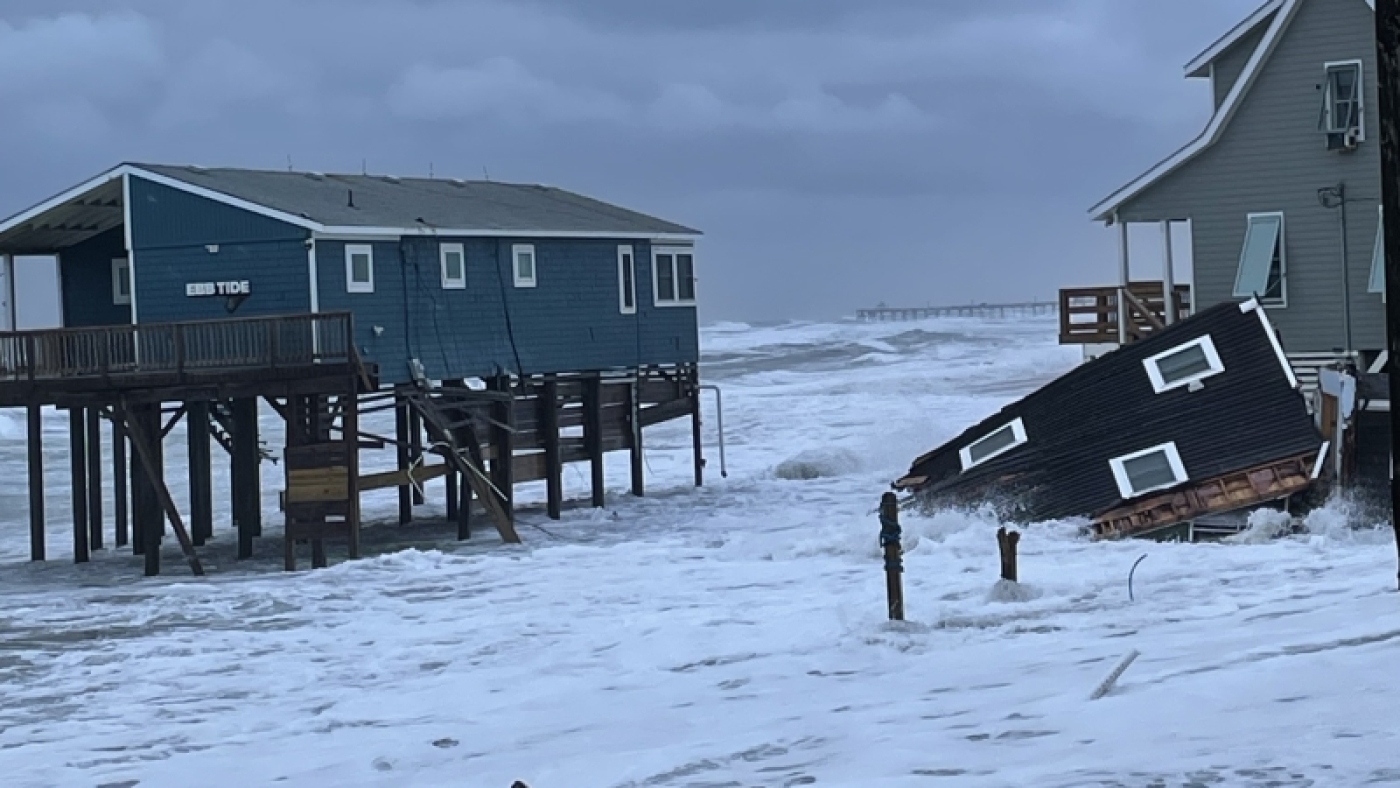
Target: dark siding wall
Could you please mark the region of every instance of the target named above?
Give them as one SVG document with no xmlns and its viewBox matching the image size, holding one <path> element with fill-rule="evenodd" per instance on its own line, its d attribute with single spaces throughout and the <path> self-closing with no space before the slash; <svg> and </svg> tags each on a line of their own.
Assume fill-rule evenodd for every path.
<svg viewBox="0 0 1400 788">
<path fill-rule="evenodd" d="M 1288 352 L 1331 351 L 1344 345 L 1341 239 L 1338 212 L 1320 207 L 1316 190 L 1345 181 L 1352 201 L 1348 206 L 1348 261 L 1353 334 L 1359 349 L 1380 349 L 1384 343 L 1384 310 L 1380 295 L 1365 292 L 1378 220 L 1379 188 L 1378 123 L 1373 11 L 1362 0 L 1305 0 L 1219 141 L 1197 158 L 1121 208 L 1120 214 L 1126 221 L 1192 220 L 1194 294 L 1200 307 L 1230 299 L 1249 212 L 1284 211 L 1287 261 L 1287 307 L 1269 309 Z M 1366 139 L 1354 153 L 1329 152 L 1318 128 L 1324 62 L 1362 59 L 1365 79 Z"/>
<path fill-rule="evenodd" d="M 60 276 L 63 319 L 66 327 L 130 324 L 130 307 L 113 303 L 112 260 L 126 255 L 123 229 L 118 227 L 63 251 L 60 258 Z"/>
<path fill-rule="evenodd" d="M 695 308 L 657 308 L 652 304 L 650 250 L 646 243 L 631 242 L 636 260 L 638 310 L 634 316 L 621 314 L 619 306 L 617 247 L 628 242 L 602 240 L 411 238 L 398 242 L 373 242 L 375 293 L 347 293 L 345 246 L 354 242 L 323 240 L 316 243 L 320 309 L 351 309 L 355 312 L 357 342 L 363 355 L 379 364 L 382 382 L 406 382 L 409 358 L 418 358 L 431 378 L 475 377 L 522 369 L 526 374 L 610 369 L 646 364 L 698 361 L 698 330 Z M 462 243 L 466 252 L 466 290 L 444 290 L 441 285 L 439 243 Z M 535 246 L 538 284 L 536 288 L 514 288 L 510 248 L 517 242 Z"/>
<path fill-rule="evenodd" d="M 282 222 L 134 177 L 131 186 L 136 312 L 140 323 L 310 312 L 310 282 L 305 230 Z M 185 283 L 248 279 L 252 293 L 232 314 L 227 309 L 227 298 L 185 296 Z M 218 252 L 209 251 L 207 245 L 217 244 Z"/>
</svg>

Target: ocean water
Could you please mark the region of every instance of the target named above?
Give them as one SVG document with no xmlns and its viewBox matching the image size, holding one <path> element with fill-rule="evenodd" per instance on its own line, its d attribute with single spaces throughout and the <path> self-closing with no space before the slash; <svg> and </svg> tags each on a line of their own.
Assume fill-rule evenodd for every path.
<svg viewBox="0 0 1400 788">
<path fill-rule="evenodd" d="M 1024 528 L 1019 590 L 997 584 L 996 519 L 978 511 L 905 516 L 906 623 L 887 622 L 875 505 L 912 458 L 1073 366 L 1078 351 L 1057 346 L 1052 320 L 943 320 L 909 323 L 721 324 L 703 329 L 704 377 L 723 388 L 729 476 L 720 478 L 713 401 L 706 393 L 707 486 L 691 486 L 688 421 L 648 430 L 647 498 L 628 496 L 626 456 L 609 457 L 607 508 L 570 505 L 558 523 L 543 517 L 541 486 L 522 487 L 521 546 L 503 546 L 484 521 L 470 542 L 457 543 L 442 518 L 441 485 L 430 484 L 420 523 L 399 529 L 393 490 L 365 496 L 367 558 L 349 563 L 332 543 L 330 569 L 282 574 L 276 506 L 281 467 L 264 465 L 267 533 L 253 562 L 234 562 L 226 507 L 216 512 L 216 539 L 201 551 L 211 575 L 192 579 L 168 537 L 163 577 L 143 580 L 138 557 L 108 548 L 89 565 L 72 566 L 63 416 L 46 416 L 50 562 L 28 564 L 23 413 L 0 413 L 0 555 L 0 784 L 22 788 L 57 786 L 507 786 L 520 779 L 533 788 L 779 786 L 1345 786 L 1400 784 L 1400 692 L 1390 667 L 1400 646 L 1400 606 L 1391 533 L 1335 504 L 1310 516 L 1305 534 L 1269 539 L 1270 522 L 1231 544 L 1087 543 L 1073 521 Z M 1103 699 L 1089 700 L 1093 691 L 1128 652 L 1141 654 Z M 586 469 L 567 468 L 566 495 L 586 498 Z M 165 446 L 173 468 L 185 453 L 178 425 Z M 214 489 L 222 507 L 228 468 L 221 462 Z M 273 446 L 281 440 L 274 415 L 263 420 Z M 176 501 L 188 491 L 172 472 Z M 387 451 L 366 470 L 393 464 Z"/>
</svg>

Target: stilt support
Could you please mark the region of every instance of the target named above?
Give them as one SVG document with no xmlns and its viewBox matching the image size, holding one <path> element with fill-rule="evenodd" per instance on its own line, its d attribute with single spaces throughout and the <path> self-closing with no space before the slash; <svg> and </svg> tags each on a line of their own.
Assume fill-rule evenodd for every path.
<svg viewBox="0 0 1400 788">
<path fill-rule="evenodd" d="M 402 471 L 410 467 L 410 432 L 409 409 L 405 399 L 399 398 L 395 412 L 397 468 Z M 412 521 L 413 490 L 411 485 L 398 487 L 399 525 L 406 525 Z"/>
<path fill-rule="evenodd" d="M 639 374 L 639 380 L 631 385 L 628 396 L 628 408 L 629 440 L 631 472 L 631 494 L 639 498 L 645 495 L 644 457 L 643 450 L 643 430 L 641 420 L 641 387 Z"/>
<path fill-rule="evenodd" d="M 134 452 L 148 479 L 160 508 L 169 520 L 193 574 L 202 577 L 204 571 L 195 550 L 190 536 L 186 529 L 163 478 L 160 453 L 153 448 L 158 445 L 160 412 L 158 406 L 150 411 L 154 418 L 151 422 L 157 429 L 148 433 L 146 419 L 128 420 L 128 428 Z M 159 549 L 158 545 L 147 544 L 148 568 L 152 554 L 157 556 L 157 573 Z"/>
<path fill-rule="evenodd" d="M 85 409 L 86 416 L 87 466 L 87 485 L 88 501 L 87 506 L 89 541 L 90 551 L 104 550 L 102 475 L 102 444 L 101 409 L 95 406 Z"/>
<path fill-rule="evenodd" d="M 258 400 L 254 398 L 242 398 L 232 401 L 233 431 L 233 507 L 235 526 L 238 531 L 238 557 L 241 561 L 252 557 L 254 536 L 260 531 L 261 509 L 260 460 L 258 437 Z"/>
<path fill-rule="evenodd" d="M 126 546 L 129 542 L 129 506 L 128 499 L 129 477 L 129 467 L 127 457 L 127 441 L 122 419 L 115 416 L 111 419 L 112 457 L 112 473 L 114 493 L 114 511 L 115 543 L 116 547 Z"/>
<path fill-rule="evenodd" d="M 562 517 L 563 486 L 562 481 L 562 460 L 560 439 L 558 383 L 552 379 L 544 382 L 539 391 L 539 413 L 544 452 L 547 495 L 547 514 L 551 519 L 558 520 Z"/>
<path fill-rule="evenodd" d="M 86 431 L 85 408 L 71 408 L 69 412 L 73 527 L 74 563 L 84 563 L 90 561 L 87 508 L 86 455 Z"/>
<path fill-rule="evenodd" d="M 192 401 L 187 403 L 185 416 L 187 431 L 191 534 L 194 545 L 201 546 L 213 535 L 213 502 L 211 468 L 212 461 L 211 452 L 209 403 L 205 401 Z"/>
<path fill-rule="evenodd" d="M 594 508 L 601 508 L 605 506 L 605 489 L 602 406 L 602 381 L 600 377 L 595 376 L 587 379 L 585 383 L 583 404 L 584 410 L 584 439 L 590 465 L 591 503 Z"/>
<path fill-rule="evenodd" d="M 44 561 L 46 556 L 45 531 L 45 493 L 43 475 L 44 467 L 42 445 L 42 411 L 40 405 L 30 405 L 27 409 L 29 509 L 31 552 L 31 561 Z"/>
</svg>

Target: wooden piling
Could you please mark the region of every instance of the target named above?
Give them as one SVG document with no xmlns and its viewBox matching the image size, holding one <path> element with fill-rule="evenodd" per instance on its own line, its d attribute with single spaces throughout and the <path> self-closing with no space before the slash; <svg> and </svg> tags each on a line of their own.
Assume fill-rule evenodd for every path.
<svg viewBox="0 0 1400 788">
<path fill-rule="evenodd" d="M 32 404 L 27 407 L 29 508 L 31 555 L 31 561 L 44 561 L 46 557 L 45 530 L 45 493 L 43 476 L 42 425 L 42 410 L 40 405 Z"/>
<path fill-rule="evenodd" d="M 453 487 L 457 488 L 453 494 L 458 499 L 458 507 L 455 514 L 455 521 L 457 525 L 457 539 L 462 540 L 467 540 L 471 538 L 472 503 L 473 495 L 471 487 L 466 480 L 454 474 L 451 478 Z"/>
<path fill-rule="evenodd" d="M 163 445 L 160 439 L 161 415 L 159 403 L 131 404 L 119 409 L 119 417 L 124 419 L 124 428 L 132 450 L 130 468 L 133 532 L 133 552 L 144 556 L 144 575 L 155 576 L 160 574 L 161 554 L 165 516 L 155 486 L 155 480 L 163 475 Z M 144 445 L 145 459 L 138 452 L 137 442 L 142 436 L 147 440 Z"/>
<path fill-rule="evenodd" d="M 409 465 L 421 465 L 424 457 L 423 426 L 421 414 L 411 408 L 407 409 L 409 433 Z M 409 485 L 413 506 L 422 506 L 425 502 L 424 494 L 420 486 Z"/>
<path fill-rule="evenodd" d="M 205 401 L 191 401 L 186 403 L 185 416 L 187 431 L 190 519 L 191 535 L 194 546 L 203 546 L 213 533 L 213 508 L 211 443 L 209 431 L 209 403 Z"/>
<path fill-rule="evenodd" d="M 701 402 L 698 375 L 698 370 L 691 370 L 690 375 L 688 398 L 690 402 L 691 412 L 692 442 L 694 477 L 694 485 L 701 488 L 704 484 L 704 471 L 705 461 L 703 453 Z"/>
<path fill-rule="evenodd" d="M 361 558 L 361 534 L 359 478 L 360 474 L 358 440 L 359 428 L 358 405 L 358 396 L 355 392 L 355 382 L 351 381 L 349 394 L 342 396 L 340 401 L 341 407 L 342 439 L 346 445 L 347 455 L 347 480 L 349 496 L 346 518 L 348 530 L 348 556 L 351 561 Z"/>
<path fill-rule="evenodd" d="M 584 441 L 590 464 L 591 501 L 592 507 L 599 508 L 605 507 L 605 474 L 602 417 L 602 381 L 600 376 L 592 376 L 585 381 L 583 402 L 584 412 Z"/>
<path fill-rule="evenodd" d="M 129 471 L 127 456 L 127 441 L 122 419 L 114 417 L 111 420 L 112 456 L 112 473 L 114 493 L 114 513 L 115 543 L 116 547 L 126 546 L 129 542 L 129 505 L 128 501 Z"/>
<path fill-rule="evenodd" d="M 258 400 L 254 398 L 238 398 L 232 402 L 234 488 L 233 505 L 235 525 L 238 531 L 238 560 L 247 559 L 253 556 L 253 539 L 260 529 L 261 509 L 260 461 L 258 437 Z"/>
<path fill-rule="evenodd" d="M 491 442 L 495 448 L 496 457 L 491 463 L 490 475 L 495 486 L 505 498 L 502 504 L 508 519 L 513 523 L 514 517 L 514 436 L 512 431 L 515 423 L 513 400 L 504 400 L 494 404 L 492 408 L 494 423 L 491 429 L 492 438 Z M 508 376 L 499 376 L 493 382 L 492 388 L 497 391 L 509 393 L 513 390 Z"/>
<path fill-rule="evenodd" d="M 997 530 L 997 538 L 1000 556 L 1001 572 L 1001 579 L 1011 582 L 1018 582 L 1017 557 L 1017 547 L 1021 535 L 1015 531 L 1008 532 L 1004 526 Z"/>
<path fill-rule="evenodd" d="M 642 498 L 645 494 L 643 431 L 640 417 L 641 407 L 641 372 L 638 371 L 638 380 L 630 384 L 627 401 L 628 413 L 631 482 L 631 495 Z"/>
<path fill-rule="evenodd" d="M 76 407 L 69 410 L 70 447 L 71 472 L 74 558 L 74 563 L 84 563 L 90 561 L 87 508 L 86 457 L 86 425 L 84 409 Z"/>
<path fill-rule="evenodd" d="M 550 519 L 561 520 L 563 491 L 562 480 L 562 463 L 560 438 L 558 384 L 556 380 L 548 379 L 540 386 L 538 399 L 541 437 L 544 443 L 545 472 L 547 491 L 547 514 Z"/>
<path fill-rule="evenodd" d="M 395 411 L 396 444 L 397 467 L 401 472 L 410 467 L 410 435 L 409 408 L 405 400 L 399 397 Z M 411 485 L 403 485 L 398 488 L 399 525 L 408 525 L 412 520 L 413 489 Z"/>
<path fill-rule="evenodd" d="M 879 517 L 881 526 L 880 543 L 884 553 L 887 585 L 887 603 L 889 620 L 904 621 L 904 602 L 902 584 L 902 533 L 898 518 L 898 497 L 892 492 L 886 492 L 882 497 Z"/>
<path fill-rule="evenodd" d="M 94 406 L 85 409 L 86 424 L 87 492 L 87 507 L 89 546 L 91 551 L 104 550 L 102 475 L 102 444 L 101 411 L 99 407 Z"/>
<path fill-rule="evenodd" d="M 148 433 L 143 418 L 128 422 L 128 429 L 138 464 L 142 466 L 153 490 L 158 507 L 169 520 L 193 574 L 202 577 L 204 571 L 176 506 L 164 481 L 162 466 L 162 452 L 156 449 L 160 444 L 160 411 L 157 405 L 152 411 L 154 418 L 150 423 L 157 429 Z M 158 574 L 159 564 L 159 547 L 147 544 L 147 565 L 151 567 L 151 557 L 155 555 L 155 567 Z"/>
</svg>

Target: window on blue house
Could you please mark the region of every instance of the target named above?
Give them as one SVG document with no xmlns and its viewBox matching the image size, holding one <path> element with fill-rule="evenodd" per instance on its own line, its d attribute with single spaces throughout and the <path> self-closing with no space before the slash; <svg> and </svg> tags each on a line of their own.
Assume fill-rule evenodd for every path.
<svg viewBox="0 0 1400 788">
<path fill-rule="evenodd" d="M 442 288 L 447 289 L 466 289 L 464 248 L 463 244 L 457 243 L 440 245 L 440 255 Z"/>
<path fill-rule="evenodd" d="M 346 263 L 346 280 L 347 292 L 354 293 L 374 293 L 373 258 L 373 247 L 367 244 L 359 245 L 352 244 L 345 247 Z"/>
<path fill-rule="evenodd" d="M 521 244 L 512 246 L 512 255 L 515 287 L 535 287 L 537 283 L 537 271 L 535 250 L 533 245 Z"/>
<path fill-rule="evenodd" d="M 634 314 L 636 310 L 635 265 L 633 248 L 629 246 L 620 246 L 618 250 L 620 312 L 624 314 Z"/>
<path fill-rule="evenodd" d="M 113 305 L 127 305 L 131 304 L 130 273 L 129 258 L 113 258 L 111 267 L 112 275 Z"/>
<path fill-rule="evenodd" d="M 653 254 L 654 303 L 658 306 L 694 306 L 696 297 L 693 250 L 688 247 L 654 247 Z"/>
</svg>

